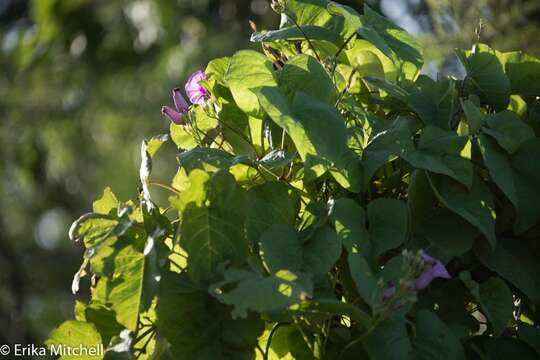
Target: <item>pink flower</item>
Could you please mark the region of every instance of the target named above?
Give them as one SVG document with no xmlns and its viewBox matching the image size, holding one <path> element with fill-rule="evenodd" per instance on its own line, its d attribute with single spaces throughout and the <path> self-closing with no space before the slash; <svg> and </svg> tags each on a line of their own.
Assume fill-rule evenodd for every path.
<svg viewBox="0 0 540 360">
<path fill-rule="evenodd" d="M 421 290 L 425 288 L 430 284 L 433 279 L 439 278 L 450 279 L 451 277 L 444 265 L 443 266 L 442 262 L 422 252 L 422 259 L 424 262 L 424 269 L 420 276 L 416 279 L 415 286 L 417 290 Z"/>
<path fill-rule="evenodd" d="M 168 117 L 172 122 L 178 125 L 185 125 L 185 121 L 183 118 L 183 114 L 188 111 L 189 107 L 187 102 L 182 95 L 179 88 L 175 88 L 173 91 L 173 98 L 175 109 L 173 109 L 167 106 L 162 106 L 161 113 Z"/>
<path fill-rule="evenodd" d="M 206 74 L 202 70 L 198 70 L 191 75 L 188 80 L 185 86 L 186 93 L 190 101 L 194 104 L 202 104 L 205 100 L 207 98 L 208 92 L 204 87 L 199 84 L 202 80 L 206 80 L 207 78 Z"/>
</svg>

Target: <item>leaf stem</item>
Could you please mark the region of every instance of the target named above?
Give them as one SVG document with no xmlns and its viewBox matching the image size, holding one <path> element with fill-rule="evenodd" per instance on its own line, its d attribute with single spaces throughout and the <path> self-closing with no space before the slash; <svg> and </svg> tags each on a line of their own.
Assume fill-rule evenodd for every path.
<svg viewBox="0 0 540 360">
<path fill-rule="evenodd" d="M 322 61 L 319 55 L 314 46 L 309 38 L 300 26 L 293 17 L 292 17 L 286 12 L 283 13 L 289 18 L 302 34 L 303 36 L 307 41 L 310 48 L 311 48 L 314 53 L 316 57 L 319 62 L 323 62 Z"/>
<path fill-rule="evenodd" d="M 154 181 L 152 182 L 148 182 L 148 185 L 151 185 L 162 188 L 179 195 L 181 192 L 180 190 L 173 188 L 175 187 L 169 186 L 158 182 L 154 182 Z"/>
<path fill-rule="evenodd" d="M 356 34 L 356 30 L 354 33 L 349 36 L 343 44 L 338 50 L 334 56 L 336 59 L 340 54 L 348 44 L 355 36 Z"/>
<path fill-rule="evenodd" d="M 266 347 L 265 351 L 263 355 L 264 356 L 264 360 L 268 360 L 268 356 L 271 344 L 272 339 L 274 334 L 278 329 L 281 326 L 285 324 L 286 323 L 279 323 L 275 324 L 270 333 L 267 340 Z"/>
</svg>

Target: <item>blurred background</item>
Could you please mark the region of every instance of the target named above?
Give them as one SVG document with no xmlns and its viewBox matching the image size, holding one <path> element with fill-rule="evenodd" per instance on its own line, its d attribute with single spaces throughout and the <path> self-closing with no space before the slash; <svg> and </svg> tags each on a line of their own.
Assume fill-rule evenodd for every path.
<svg viewBox="0 0 540 360">
<path fill-rule="evenodd" d="M 109 186 L 123 200 L 137 197 L 140 144 L 143 138 L 168 131 L 168 121 L 160 116 L 161 104 L 171 105 L 170 88 L 182 85 L 188 75 L 214 57 L 230 55 L 237 49 L 257 46 L 249 43 L 249 20 L 254 20 L 259 29 L 277 28 L 279 21 L 266 0 L 0 0 L 0 343 L 41 343 L 52 329 L 66 319 L 72 318 L 73 300 L 86 294 L 75 296 L 70 293 L 71 280 L 81 261 L 82 248 L 68 240 L 67 232 L 72 220 L 90 209 L 92 200 L 101 196 L 104 187 Z M 455 47 L 469 48 L 476 38 L 475 30 L 481 18 L 483 23 L 482 40 L 501 50 L 522 49 L 536 56 L 540 56 L 540 0 L 381 0 L 367 3 L 413 34 L 427 49 L 426 73 L 433 74 L 455 62 L 452 52 Z M 154 177 L 166 179 L 174 173 L 174 149 L 168 147 L 154 166 Z M 362 0 L 339 1 L 361 10 Z"/>
</svg>

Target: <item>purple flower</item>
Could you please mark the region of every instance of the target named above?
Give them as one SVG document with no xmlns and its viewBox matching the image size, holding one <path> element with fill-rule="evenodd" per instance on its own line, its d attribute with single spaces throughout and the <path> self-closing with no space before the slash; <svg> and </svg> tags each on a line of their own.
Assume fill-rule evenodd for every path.
<svg viewBox="0 0 540 360">
<path fill-rule="evenodd" d="M 199 84 L 202 80 L 206 80 L 207 78 L 206 74 L 202 70 L 198 70 L 191 75 L 186 84 L 185 87 L 186 92 L 189 99 L 193 104 L 202 104 L 207 96 L 208 92 L 204 87 Z"/>
<path fill-rule="evenodd" d="M 427 287 L 433 279 L 439 278 L 450 279 L 451 277 L 444 265 L 438 260 L 422 252 L 422 259 L 424 262 L 424 269 L 420 276 L 416 279 L 415 286 L 417 290 L 421 290 Z"/>
<path fill-rule="evenodd" d="M 395 294 L 396 290 L 396 288 L 392 281 L 390 282 L 388 287 L 385 288 L 382 293 L 382 297 L 383 301 L 386 301 L 390 299 Z"/>
<path fill-rule="evenodd" d="M 179 88 L 175 88 L 173 91 L 173 98 L 175 109 L 173 109 L 167 106 L 162 106 L 161 113 L 168 117 L 172 122 L 178 125 L 185 125 L 185 121 L 183 118 L 183 114 L 188 111 L 189 106 L 187 102 L 182 95 Z"/>
</svg>

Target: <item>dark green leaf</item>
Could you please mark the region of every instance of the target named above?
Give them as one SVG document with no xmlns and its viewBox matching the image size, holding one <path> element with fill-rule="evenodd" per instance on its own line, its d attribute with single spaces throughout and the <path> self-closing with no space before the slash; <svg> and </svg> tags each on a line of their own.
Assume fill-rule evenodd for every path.
<svg viewBox="0 0 540 360">
<path fill-rule="evenodd" d="M 389 250 L 399 246 L 406 240 L 408 233 L 408 210 L 405 202 L 394 199 L 386 198 L 379 198 L 369 203 L 367 209 L 367 214 L 369 226 L 369 230 L 372 247 L 373 256 L 378 256 Z"/>
<path fill-rule="evenodd" d="M 511 85 L 512 94 L 518 94 L 524 96 L 540 96 L 540 59 L 528 55 L 520 51 L 503 53 L 501 57 L 505 67 L 505 71 L 510 81 Z"/>
<path fill-rule="evenodd" d="M 249 311 L 253 311 L 263 313 L 282 311 L 294 304 L 298 304 L 310 297 L 313 291 L 313 286 L 310 279 L 302 275 L 293 273 L 286 270 L 281 270 L 269 276 L 263 276 L 251 271 L 235 269 L 229 269 L 224 272 L 225 280 L 221 282 L 211 285 L 210 290 L 213 295 L 224 303 L 234 307 L 232 314 L 233 318 L 239 317 L 243 318 L 247 316 Z"/>
<path fill-rule="evenodd" d="M 414 347 L 416 355 L 415 359 L 422 360 L 464 360 L 465 356 L 463 348 L 459 341 L 445 324 L 432 312 L 425 310 L 420 310 L 415 317 L 416 336 L 414 339 Z"/>
<path fill-rule="evenodd" d="M 343 198 L 341 199 L 336 199 L 331 210 L 330 216 L 334 226 L 341 241 L 349 253 L 354 251 L 363 254 L 369 258 L 371 254 L 371 246 L 368 232 L 366 228 L 366 217 L 364 209 L 351 199 Z"/>
<path fill-rule="evenodd" d="M 309 272 L 316 274 L 324 274 L 331 270 L 341 254 L 342 250 L 342 245 L 340 240 L 335 231 L 329 227 L 326 226 L 319 229 L 312 238 L 307 241 L 303 246 L 304 260 L 304 269 Z"/>
<path fill-rule="evenodd" d="M 410 91 L 408 97 L 408 104 L 419 116 L 426 125 L 430 125 L 437 126 L 443 129 L 449 129 L 451 120 L 454 112 L 454 106 L 456 98 L 455 81 L 449 80 L 435 81 L 422 74 L 416 81 L 414 86 Z"/>
<path fill-rule="evenodd" d="M 467 74 L 466 83 L 471 91 L 480 97 L 482 103 L 491 105 L 497 110 L 504 110 L 507 106 L 509 102 L 510 92 L 510 82 L 504 71 L 503 66 L 499 60 L 497 52 L 484 44 L 480 44 L 471 51 L 458 51 L 457 54 L 465 68 Z"/>
<path fill-rule="evenodd" d="M 486 120 L 487 128 L 484 128 L 483 131 L 493 137 L 499 144 L 503 148 L 510 154 L 514 153 L 522 143 L 534 137 L 534 132 L 516 113 L 506 110 L 487 116 Z"/>
<path fill-rule="evenodd" d="M 414 359 L 413 354 L 413 347 L 407 333 L 405 322 L 398 320 L 392 320 L 388 319 L 377 326 L 377 328 L 365 339 L 365 346 L 371 360 L 410 360 Z"/>
<path fill-rule="evenodd" d="M 513 304 L 513 298 L 512 293 L 503 280 L 493 277 L 481 284 L 479 289 L 480 301 L 484 314 L 486 315 L 492 325 L 496 336 L 500 335 L 512 318 Z"/>
<path fill-rule="evenodd" d="M 520 322 L 518 326 L 518 330 L 519 338 L 524 341 L 532 347 L 536 352 L 536 353 L 540 355 L 540 329 L 536 326 L 530 325 L 526 323 Z"/>
<path fill-rule="evenodd" d="M 492 139 L 485 135 L 480 134 L 478 138 L 478 142 L 485 164 L 488 169 L 493 180 L 497 185 L 514 205 L 517 209 L 519 206 L 519 201 L 516 188 L 514 171 L 508 156 Z"/>
<path fill-rule="evenodd" d="M 540 302 L 540 280 L 535 276 L 530 275 L 540 272 L 540 267 L 536 257 L 525 247 L 520 247 L 515 245 L 515 239 L 502 239 L 494 250 L 489 249 L 485 243 L 479 242 L 475 247 L 475 252 L 480 261 L 491 270 L 496 272 L 507 281 L 512 284 L 529 297 L 532 301 L 536 303 Z"/>
<path fill-rule="evenodd" d="M 343 38 L 337 33 L 324 27 L 309 24 L 298 27 L 293 26 L 270 31 L 258 32 L 252 34 L 251 39 L 252 42 L 272 42 L 284 40 L 294 41 L 295 40 L 305 40 L 307 36 L 311 40 L 327 41 L 334 44 L 338 47 L 343 46 Z"/>
<path fill-rule="evenodd" d="M 301 270 L 303 261 L 302 245 L 293 226 L 284 224 L 282 225 L 272 225 L 261 235 L 259 249 L 260 255 L 267 270 L 271 273 L 275 273 L 281 270 L 288 270 L 292 272 L 296 272 Z"/>
<path fill-rule="evenodd" d="M 357 291 L 366 303 L 371 306 L 378 301 L 377 297 L 379 296 L 377 284 L 377 280 L 372 272 L 372 271 L 364 256 L 358 253 L 350 253 L 348 256 L 348 262 L 352 278 L 356 286 Z"/>
<path fill-rule="evenodd" d="M 245 194 L 236 184 L 232 175 L 220 170 L 212 175 L 197 169 L 190 172 L 190 187 L 180 195 L 180 199 L 172 203 L 180 212 L 182 218 L 180 244 L 188 255 L 189 274 L 194 281 L 206 280 L 214 276 L 214 270 L 220 262 L 227 260 L 237 263 L 242 262 L 247 255 L 248 242 L 244 234 L 244 221 L 246 201 Z"/>
<path fill-rule="evenodd" d="M 473 225 L 477 227 L 488 240 L 493 247 L 496 245 L 495 226 L 496 213 L 491 194 L 488 187 L 477 175 L 473 176 L 472 186 L 470 191 L 455 181 L 445 177 L 429 173 L 428 177 L 432 188 L 437 197 L 444 205 L 457 214 L 461 216 Z"/>
<path fill-rule="evenodd" d="M 157 308 L 157 326 L 159 331 L 171 345 L 171 350 L 176 359 L 204 360 L 227 359 L 250 360 L 254 358 L 258 336 L 263 332 L 264 324 L 258 317 L 251 315 L 244 319 L 232 319 L 229 313 L 229 309 L 208 295 L 206 288 L 200 288 L 190 281 L 186 274 L 180 275 L 169 273 L 163 277 L 160 296 Z"/>
<path fill-rule="evenodd" d="M 470 161 L 461 157 L 460 153 L 466 145 L 468 141 L 467 137 L 461 136 L 456 136 L 455 133 L 443 130 L 437 127 L 427 126 L 422 133 L 417 150 L 412 150 L 404 152 L 401 156 L 413 166 L 416 168 L 428 170 L 432 172 L 449 176 L 460 182 L 468 188 L 472 186 L 473 167 Z"/>
<path fill-rule="evenodd" d="M 258 242 L 262 234 L 270 227 L 275 224 L 283 224 L 293 226 L 300 208 L 300 196 L 293 188 L 282 182 L 267 182 L 263 185 L 255 186 L 248 190 L 247 195 L 247 212 L 249 215 L 247 218 L 247 235 L 250 242 L 254 243 Z"/>
</svg>

